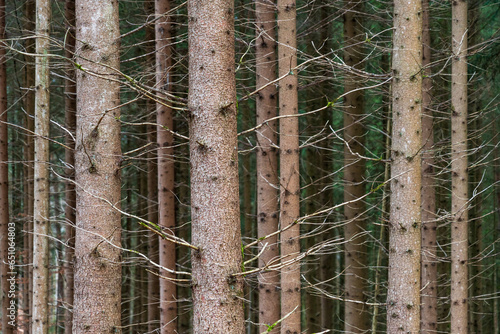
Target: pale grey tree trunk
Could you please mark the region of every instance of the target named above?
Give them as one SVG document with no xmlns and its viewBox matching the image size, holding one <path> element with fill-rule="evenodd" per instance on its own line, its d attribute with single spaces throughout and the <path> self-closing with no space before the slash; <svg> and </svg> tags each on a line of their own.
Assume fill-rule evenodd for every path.
<svg viewBox="0 0 500 334">
<path fill-rule="evenodd" d="M 422 101 L 421 84 L 422 44 L 421 37 L 422 33 L 421 0 L 396 0 L 394 4 L 393 69 L 393 123 L 391 157 L 391 189 L 389 235 L 389 268 L 387 306 L 387 333 L 418 333 L 420 329 L 420 259 L 421 237 L 421 155 L 421 109 Z"/>
<path fill-rule="evenodd" d="M 49 0 L 36 0 L 36 43 L 35 88 L 35 137 L 34 142 L 35 150 L 34 181 L 34 206 L 33 257 L 33 314 L 32 329 L 33 333 L 48 334 L 48 323 L 49 255 L 49 175 L 48 171 L 49 153 L 49 143 L 47 139 L 49 135 L 49 88 L 50 84 L 49 73 L 49 32 L 51 16 L 51 5 Z"/>
<path fill-rule="evenodd" d="M 83 68 L 77 71 L 77 120 L 75 162 L 77 197 L 74 309 L 73 333 L 114 333 L 120 331 L 121 289 L 121 263 L 120 238 L 121 232 L 120 213 L 111 206 L 120 207 L 120 186 L 121 182 L 120 167 L 121 162 L 119 93 L 120 87 L 115 69 L 119 69 L 119 58 L 120 36 L 118 16 L 118 2 L 105 2 L 97 0 L 76 0 L 76 62 Z"/>
<path fill-rule="evenodd" d="M 461 334 L 468 332 L 468 177 L 467 134 L 468 101 L 467 90 L 467 47 L 468 43 L 467 24 L 467 1 L 454 1 L 452 7 L 452 71 L 451 78 L 452 82 L 451 93 L 451 173 L 452 180 L 451 199 L 451 213 L 452 219 L 451 230 L 451 333 Z"/>
<path fill-rule="evenodd" d="M 234 13 L 233 0 L 216 0 L 212 1 L 188 1 L 189 27 L 189 97 L 191 185 L 192 229 L 192 242 L 198 249 L 192 253 L 193 333 L 244 333 L 243 292 L 243 282 L 240 276 L 232 276 L 241 271 L 241 237 L 239 215 L 237 135 L 234 54 Z"/>
</svg>

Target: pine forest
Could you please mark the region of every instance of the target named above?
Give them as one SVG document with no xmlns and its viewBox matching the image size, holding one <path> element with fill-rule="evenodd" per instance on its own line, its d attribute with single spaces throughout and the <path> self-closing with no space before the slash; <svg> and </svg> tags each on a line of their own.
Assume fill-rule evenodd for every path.
<svg viewBox="0 0 500 334">
<path fill-rule="evenodd" d="M 154 334 L 244 334 L 405 333 L 500 334 L 500 1 L 489 0 L 0 0 L 0 235 L 1 313 L 0 334 Z"/>
</svg>

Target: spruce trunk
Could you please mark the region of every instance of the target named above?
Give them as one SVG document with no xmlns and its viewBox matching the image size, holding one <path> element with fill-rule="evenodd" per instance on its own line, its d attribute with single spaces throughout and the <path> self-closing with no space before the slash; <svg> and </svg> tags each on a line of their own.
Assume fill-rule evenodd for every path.
<svg viewBox="0 0 500 334">
<path fill-rule="evenodd" d="M 467 134 L 468 103 L 467 90 L 467 1 L 452 1 L 452 69 L 451 78 L 452 82 L 451 93 L 451 167 L 452 186 L 451 193 L 451 215 L 452 219 L 451 228 L 451 333 L 461 334 L 468 332 L 468 177 Z"/>
<path fill-rule="evenodd" d="M 263 238 L 278 230 L 278 195 L 276 188 L 278 181 L 277 161 L 278 153 L 276 148 L 277 142 L 277 121 L 268 121 L 257 134 L 257 143 L 258 147 L 256 164 L 257 172 L 257 220 L 258 238 Z M 256 88 L 258 89 L 276 79 L 276 71 L 275 12 L 275 7 L 264 1 L 260 0 L 255 2 L 256 20 L 257 29 L 256 34 Z M 278 271 L 264 271 L 259 274 L 259 321 L 260 325 L 259 332 L 265 332 L 268 328 L 267 326 L 276 323 L 280 318 L 280 299 L 279 295 L 280 277 Z M 264 88 L 257 94 L 256 103 L 256 116 L 258 125 L 277 115 L 277 91 L 276 86 L 271 84 Z M 266 249 L 259 258 L 259 267 L 264 267 L 279 256 L 278 237 L 274 236 L 263 240 L 259 244 L 259 252 L 266 245 Z M 279 325 L 269 333 L 278 333 Z"/>
<path fill-rule="evenodd" d="M 243 292 L 243 279 L 237 275 L 242 269 L 240 218 L 239 212 L 237 132 L 236 116 L 237 112 L 235 82 L 234 51 L 234 1 L 224 0 L 215 0 L 210 2 L 188 1 L 189 27 L 189 90 L 188 103 L 190 123 L 191 200 L 192 214 L 192 244 L 198 248 L 192 251 L 193 333 L 225 333 L 244 334 Z"/>
<path fill-rule="evenodd" d="M 121 181 L 120 165 L 121 161 L 119 93 L 120 87 L 118 80 L 120 36 L 118 16 L 118 3 L 95 0 L 76 0 L 76 41 L 76 62 L 82 67 L 77 73 L 77 120 L 75 162 L 77 197 L 74 308 L 73 333 L 113 333 L 120 330 L 121 302 L 121 235 L 120 209 Z"/>
<path fill-rule="evenodd" d="M 420 279 L 421 213 L 420 209 L 421 199 L 421 102 L 422 97 L 421 88 L 422 43 L 421 38 L 422 27 L 421 10 L 421 0 L 396 0 L 394 4 L 393 69 L 393 123 L 391 157 L 391 189 L 389 235 L 389 268 L 387 306 L 387 333 L 418 333 L 420 329 Z"/>
</svg>

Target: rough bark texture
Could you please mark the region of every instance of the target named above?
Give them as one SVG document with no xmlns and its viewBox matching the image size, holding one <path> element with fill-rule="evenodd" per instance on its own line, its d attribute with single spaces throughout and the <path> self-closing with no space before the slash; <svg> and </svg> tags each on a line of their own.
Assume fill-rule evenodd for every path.
<svg viewBox="0 0 500 334">
<path fill-rule="evenodd" d="M 431 46 L 429 4 L 429 0 L 422 0 L 423 27 L 422 34 L 423 51 L 422 56 L 422 65 L 424 68 L 424 77 L 422 81 L 422 143 L 423 147 L 422 162 L 422 186 L 421 203 L 422 209 L 421 213 L 422 217 L 421 262 L 421 327 L 422 333 L 434 333 L 437 329 L 437 265 L 436 232 L 437 231 L 434 174 L 433 166 L 434 164 L 433 148 L 434 142 L 433 119 L 433 115 L 431 107 L 432 98 L 432 82 L 430 76 L 432 70 L 428 67 L 431 61 Z"/>
<path fill-rule="evenodd" d="M 6 66 L 6 55 L 5 48 L 0 47 L 0 264 L 1 282 L 2 308 L 1 312 L 2 316 L 2 330 L 4 334 L 12 334 L 14 327 L 8 324 L 12 319 L 9 317 L 10 313 L 8 309 L 10 305 L 9 291 L 11 282 L 6 279 L 11 278 L 9 264 L 16 259 L 9 256 L 9 238 L 15 237 L 15 233 L 9 234 L 9 213 L 8 188 L 9 184 L 8 175 L 8 140 L 7 113 L 7 89 Z M 0 40 L 5 40 L 5 0 L 0 0 Z M 15 244 L 15 239 L 12 238 L 13 244 Z"/>
<path fill-rule="evenodd" d="M 174 158 L 173 135 L 164 128 L 173 130 L 173 110 L 165 105 L 158 103 L 157 110 L 158 175 L 158 202 L 159 216 L 158 223 L 164 231 L 171 234 L 175 234 Z M 155 0 L 155 7 L 156 17 L 160 17 L 156 22 L 155 28 L 156 54 L 156 87 L 162 91 L 170 93 L 172 87 L 171 82 L 172 53 L 171 48 L 171 17 L 167 14 L 170 9 L 170 0 Z M 160 325 L 162 334 L 173 333 L 177 330 L 177 306 L 176 301 L 177 297 L 176 286 L 173 281 L 166 279 L 160 279 Z M 176 270 L 176 251 L 175 244 L 160 237 L 159 242 L 160 251 L 159 256 L 160 264 L 165 268 Z M 160 269 L 160 276 L 175 279 L 175 275 Z"/>
<path fill-rule="evenodd" d="M 119 249 L 121 232 L 120 215 L 112 206 L 120 207 L 120 163 L 121 157 L 119 111 L 119 83 L 112 80 L 117 79 L 115 69 L 119 69 L 119 46 L 118 3 L 114 1 L 84 0 L 76 0 L 77 27 L 76 36 L 78 42 L 76 46 L 77 54 L 76 61 L 84 69 L 77 72 L 77 129 L 75 159 L 75 168 L 77 188 L 77 214 L 73 333 L 112 333 L 119 331 L 121 302 L 121 253 Z"/>
<path fill-rule="evenodd" d="M 421 86 L 422 43 L 421 38 L 422 25 L 421 14 L 421 0 L 397 0 L 394 4 L 393 70 L 393 123 L 391 157 L 392 162 L 391 173 L 391 194 L 389 231 L 390 235 L 389 250 L 389 268 L 387 306 L 387 333 L 418 333 L 420 329 L 420 277 L 421 213 L 420 209 L 421 197 L 421 105 L 422 101 Z"/>
<path fill-rule="evenodd" d="M 458 0 L 452 2 L 452 50 L 453 54 L 452 63 L 451 114 L 451 173 L 452 177 L 451 206 L 452 223 L 451 232 L 451 333 L 468 333 L 468 206 L 467 135 L 467 100 L 467 16 L 467 1 Z"/>
<path fill-rule="evenodd" d="M 68 245 L 65 251 L 65 256 L 66 264 L 64 268 L 64 304 L 65 308 L 64 325 L 66 334 L 72 334 L 72 329 L 74 285 L 74 260 L 75 232 L 74 225 L 76 221 L 76 193 L 74 183 L 67 180 L 65 192 L 65 214 L 66 224 L 65 228 L 66 232 L 65 239 Z M 75 135 L 76 127 L 76 74 L 72 64 L 68 64 L 66 72 L 67 79 L 65 81 L 65 115 L 66 129 Z M 72 59 L 75 47 L 75 0 L 65 0 L 65 10 L 66 28 L 69 32 L 66 36 L 66 40 L 65 57 Z M 65 150 L 65 161 L 68 166 L 74 166 L 75 161 L 74 156 L 75 143 L 72 136 L 66 133 L 65 142 L 68 149 Z M 66 168 L 66 178 L 73 181 L 75 176 L 74 173 L 74 167 Z"/>
<path fill-rule="evenodd" d="M 48 333 L 48 302 L 49 274 L 48 270 L 49 262 L 49 240 L 47 236 L 49 232 L 49 175 L 48 171 L 49 153 L 49 144 L 47 139 L 49 135 L 49 88 L 50 84 L 49 77 L 49 59 L 47 55 L 49 51 L 49 31 L 51 16 L 50 0 L 36 0 L 36 51 L 35 80 L 35 138 L 34 142 L 35 152 L 34 179 L 34 215 L 33 254 L 33 313 L 32 332 L 43 334 Z"/>
<path fill-rule="evenodd" d="M 300 254 L 300 227 L 296 222 L 300 214 L 299 195 L 300 190 L 299 169 L 299 130 L 297 117 L 288 117 L 280 120 L 280 217 L 281 229 L 288 229 L 281 233 L 280 239 L 282 263 L 283 267 L 281 271 L 281 317 L 286 317 L 281 324 L 281 333 L 301 333 L 301 323 L 300 264 L 293 259 Z M 279 96 L 280 116 L 294 115 L 298 113 L 298 81 L 297 72 L 291 70 L 297 65 L 296 34 L 296 5 L 294 0 L 278 0 L 278 45 L 279 73 L 280 77 L 288 73 L 289 75 L 279 82 Z"/>
<path fill-rule="evenodd" d="M 344 229 L 345 245 L 345 324 L 344 328 L 347 333 L 363 333 L 369 329 L 369 323 L 368 308 L 362 303 L 366 301 L 365 288 L 368 276 L 366 240 L 366 218 L 364 214 L 365 209 L 364 200 L 356 200 L 365 195 L 365 161 L 355 154 L 364 155 L 364 130 L 361 120 L 364 114 L 364 91 L 354 91 L 361 87 L 361 81 L 354 75 L 346 73 L 344 86 L 346 92 L 353 91 L 345 96 L 344 125 L 344 138 L 346 142 L 344 146 L 344 201 L 351 203 L 344 205 L 344 214 L 346 221 Z M 344 60 L 347 65 L 356 68 L 363 68 L 362 61 L 364 57 L 362 43 L 363 39 L 360 13 L 362 9 L 362 3 L 357 1 L 346 1 L 346 10 L 344 16 Z"/>
<path fill-rule="evenodd" d="M 236 128 L 236 103 L 234 57 L 234 13 L 233 2 L 228 0 L 215 0 L 210 2 L 202 1 L 188 1 L 189 27 L 189 96 L 191 183 L 192 231 L 192 243 L 199 249 L 192 252 L 193 324 L 193 333 L 231 333 L 240 334 L 244 333 L 243 294 L 243 282 L 239 276 L 231 276 L 241 271 L 241 243 L 239 215 L 237 135 Z"/>
<path fill-rule="evenodd" d="M 277 165 L 278 153 L 275 147 L 277 143 L 277 121 L 267 122 L 257 133 L 257 141 L 258 147 L 256 167 L 257 171 L 257 230 L 258 238 L 264 237 L 278 230 L 278 194 L 276 190 L 278 183 L 278 176 Z M 260 0 L 255 2 L 256 36 L 256 85 L 257 89 L 276 79 L 276 69 L 275 15 L 276 11 L 274 5 L 264 1 Z M 273 271 L 265 271 L 259 274 L 259 332 L 265 332 L 268 327 L 280 319 L 280 296 L 279 291 L 280 279 L 279 272 Z M 258 93 L 256 101 L 256 121 L 257 125 L 277 115 L 277 90 L 275 85 L 269 85 Z M 266 251 L 259 257 L 259 267 L 264 267 L 279 256 L 278 237 L 274 236 L 261 241 L 259 245 L 259 251 L 267 244 Z M 279 333 L 279 326 L 278 326 L 269 333 Z"/>
</svg>

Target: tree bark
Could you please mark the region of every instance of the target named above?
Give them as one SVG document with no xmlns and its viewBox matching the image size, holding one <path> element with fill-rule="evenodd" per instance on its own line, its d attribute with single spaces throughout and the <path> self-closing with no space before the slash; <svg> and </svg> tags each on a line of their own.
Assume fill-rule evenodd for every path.
<svg viewBox="0 0 500 334">
<path fill-rule="evenodd" d="M 26 55 L 25 60 L 26 65 L 24 86 L 27 90 L 25 96 L 24 105 L 26 112 L 26 117 L 25 126 L 29 132 L 26 136 L 26 143 L 24 155 L 26 161 L 25 180 L 26 178 L 25 199 L 24 197 L 26 219 L 24 231 L 27 231 L 24 237 L 24 242 L 26 251 L 25 258 L 23 298 L 23 314 L 24 316 L 20 322 L 20 328 L 29 334 L 31 328 L 33 283 L 33 232 L 33 207 L 34 203 L 33 199 L 34 191 L 34 137 L 32 134 L 35 130 L 34 120 L 35 108 L 35 99 L 34 88 L 35 84 L 34 57 Z M 35 0 L 27 0 L 24 7 L 25 21 L 23 28 L 25 35 L 33 34 L 35 27 Z M 25 47 L 28 54 L 35 54 L 35 44 L 31 38 L 26 41 Z"/>
<path fill-rule="evenodd" d="M 75 279 L 73 333 L 112 333 L 120 330 L 121 292 L 121 258 L 120 243 L 121 225 L 119 212 L 112 207 L 120 208 L 120 163 L 121 159 L 119 111 L 119 86 L 115 70 L 119 68 L 119 56 L 120 36 L 118 16 L 118 2 L 105 2 L 97 0 L 76 0 L 77 25 L 76 38 L 77 61 L 82 68 L 77 73 L 77 129 L 75 159 L 75 167 L 77 190 L 77 220 L 75 258 Z"/>
<path fill-rule="evenodd" d="M 281 233 L 280 239 L 282 263 L 281 278 L 281 317 L 285 318 L 281 323 L 281 333 L 301 333 L 301 297 L 300 264 L 293 259 L 300 254 L 300 227 L 297 223 L 300 213 L 299 195 L 300 191 L 299 166 L 299 137 L 298 118 L 294 116 L 280 119 L 280 217 L 281 229 L 288 229 Z M 297 66 L 296 15 L 296 5 L 295 0 L 278 0 L 277 4 L 278 12 L 278 57 L 279 77 L 290 74 L 279 82 L 279 96 L 280 116 L 289 116 L 298 114 L 298 79 L 296 71 L 291 70 Z"/>
<path fill-rule="evenodd" d="M 389 269 L 387 305 L 387 333 L 405 332 L 418 333 L 420 329 L 420 279 L 421 213 L 420 209 L 421 197 L 421 102 L 422 97 L 421 86 L 422 43 L 421 38 L 422 27 L 421 10 L 421 0 L 396 0 L 394 4 L 393 67 L 393 113 L 391 185 L 390 221 L 389 228 L 390 237 L 389 248 Z"/>
<path fill-rule="evenodd" d="M 0 47 L 0 244 L 0 261 L 2 308 L 2 329 L 4 334 L 12 334 L 14 327 L 8 324 L 11 321 L 9 308 L 11 299 L 9 298 L 10 282 L 8 280 L 12 275 L 8 273 L 16 270 L 9 270 L 9 263 L 15 264 L 15 253 L 12 258 L 9 253 L 9 247 L 15 247 L 15 235 L 14 224 L 9 224 L 9 203 L 8 198 L 9 190 L 8 167 L 7 163 L 8 159 L 8 153 L 7 100 L 7 93 L 6 52 L 4 47 Z M 5 40 L 6 36 L 6 21 L 5 0 L 0 0 L 0 40 Z M 9 228 L 11 228 L 11 234 L 9 234 Z"/>
<path fill-rule="evenodd" d="M 34 178 L 34 215 L 33 254 L 33 316 L 32 329 L 33 333 L 47 334 L 49 327 L 48 321 L 49 257 L 49 218 L 49 175 L 48 171 L 49 153 L 49 144 L 47 139 L 49 135 L 49 100 L 50 96 L 49 89 L 50 84 L 49 73 L 49 33 L 51 17 L 51 6 L 49 0 L 36 0 L 36 56 L 35 69 L 35 137 L 34 141 L 35 153 Z"/>
<path fill-rule="evenodd" d="M 345 324 L 344 328 L 347 333 L 363 333 L 369 329 L 369 323 L 368 308 L 363 304 L 366 300 L 366 284 L 368 276 L 366 237 L 366 221 L 364 200 L 359 200 L 365 193 L 365 161 L 358 155 L 364 155 L 364 129 L 361 121 L 364 114 L 364 92 L 357 89 L 361 88 L 361 82 L 356 76 L 347 72 L 345 76 L 344 91 L 350 93 L 345 96 L 344 125 L 344 138 L 346 142 L 344 146 L 344 201 L 348 203 L 344 207 L 344 214 L 346 221 L 344 228 L 345 246 Z M 362 11 L 362 3 L 357 1 L 347 1 L 344 16 L 344 60 L 347 66 L 360 69 L 364 68 L 361 63 L 364 57 L 362 43 L 364 39 L 360 15 Z"/>
<path fill-rule="evenodd" d="M 147 220 L 154 225 L 158 225 L 158 183 L 157 154 L 156 147 L 149 150 L 147 156 Z M 157 267 L 149 266 L 149 270 L 147 273 L 147 315 L 148 331 L 153 332 L 158 326 L 158 322 L 160 318 L 160 310 L 159 306 L 160 296 L 159 277 L 155 273 Z M 151 24 L 146 27 L 147 55 L 145 59 L 145 66 L 150 78 L 149 85 L 153 86 L 156 81 L 156 56 L 154 52 L 156 46 L 154 25 Z M 156 126 L 152 124 L 156 123 L 156 103 L 151 99 L 147 99 L 146 103 L 149 125 L 147 125 L 147 139 L 148 143 L 157 143 Z M 155 263 L 159 263 L 159 239 L 156 233 L 149 231 L 147 235 L 147 250 L 148 258 Z M 154 15 L 155 7 L 155 0 L 148 0 L 144 4 L 146 15 L 150 16 Z"/>
<path fill-rule="evenodd" d="M 421 213 L 422 217 L 421 256 L 421 327 L 422 333 L 434 333 L 437 329 L 437 258 L 436 237 L 437 225 L 434 176 L 434 157 L 433 148 L 434 144 L 433 115 L 431 107 L 432 97 L 432 82 L 430 77 L 431 51 L 429 0 L 422 0 L 422 20 L 423 24 L 422 37 L 423 50 L 422 57 L 422 65 L 424 69 L 424 77 L 422 80 L 422 139 L 423 143 L 422 166 L 422 176 Z"/>
<path fill-rule="evenodd" d="M 158 223 L 165 232 L 175 234 L 175 203 L 174 188 L 175 184 L 174 165 L 174 139 L 171 133 L 165 129 L 173 130 L 173 109 L 163 104 L 157 103 L 157 125 L 158 161 L 158 200 L 159 216 Z M 156 55 L 156 87 L 169 94 L 172 88 L 171 79 L 172 55 L 171 47 L 172 41 L 171 31 L 170 4 L 170 0 L 155 0 L 155 11 L 157 19 L 155 27 Z M 177 297 L 176 284 L 169 279 L 175 279 L 175 275 L 160 269 L 160 275 L 168 279 L 160 279 L 160 325 L 162 334 L 173 333 L 177 330 L 177 306 L 176 301 Z M 164 267 L 172 270 L 176 270 L 176 251 L 175 244 L 160 237 L 159 242 L 160 249 L 159 258 L 160 264 Z"/>
<path fill-rule="evenodd" d="M 198 249 L 192 252 L 193 320 L 193 333 L 244 333 L 243 292 L 243 282 L 240 276 L 233 275 L 241 271 L 241 238 L 239 216 L 237 133 L 234 55 L 234 14 L 233 1 L 225 0 L 216 0 L 209 2 L 188 1 L 189 26 L 189 97 L 191 182 L 192 230 L 192 242 Z"/>
<path fill-rule="evenodd" d="M 451 229 L 451 333 L 468 333 L 468 195 L 467 120 L 468 116 L 467 79 L 467 1 L 452 1 L 452 69 L 451 78 L 452 82 L 451 93 L 451 166 L 452 183 L 451 198 L 451 214 L 452 218 Z"/>
<path fill-rule="evenodd" d="M 276 149 L 277 141 L 277 121 L 271 121 L 266 123 L 256 135 L 258 148 L 256 160 L 257 206 L 257 230 L 258 238 L 263 238 L 278 230 L 278 194 L 276 190 L 279 181 L 277 167 L 278 153 Z M 255 2 L 256 36 L 256 88 L 258 89 L 276 79 L 276 67 L 275 16 L 276 10 L 273 4 L 260 0 Z M 279 272 L 273 271 L 259 272 L 259 332 L 266 332 L 269 325 L 276 323 L 280 318 L 280 298 L 279 294 L 280 280 Z M 256 99 L 256 121 L 258 125 L 273 117 L 277 116 L 277 90 L 275 85 L 271 84 L 259 92 Z M 259 258 L 259 267 L 263 267 L 279 257 L 278 236 L 274 236 L 259 242 L 259 253 L 267 243 L 266 249 Z M 279 332 L 279 325 L 269 333 L 275 334 Z"/>
<path fill-rule="evenodd" d="M 75 161 L 74 155 L 75 143 L 73 137 L 69 134 L 65 134 L 65 143 L 68 148 L 65 151 L 65 161 L 67 165 L 72 167 L 66 167 L 66 178 L 69 179 L 66 183 L 65 196 L 65 207 L 66 231 L 65 238 L 68 246 L 65 250 L 65 256 L 66 264 L 64 270 L 65 282 L 64 291 L 65 319 L 64 317 L 65 334 L 72 334 L 73 305 L 74 287 L 74 260 L 75 232 L 74 225 L 76 221 L 76 194 L 75 187 L 73 182 L 75 177 L 74 169 Z M 72 64 L 68 64 L 66 71 L 65 90 L 65 116 L 66 128 L 71 134 L 75 135 L 76 127 L 76 74 Z M 72 60 L 75 47 L 75 0 L 65 0 L 65 17 L 67 33 L 66 37 L 65 56 Z"/>
</svg>

